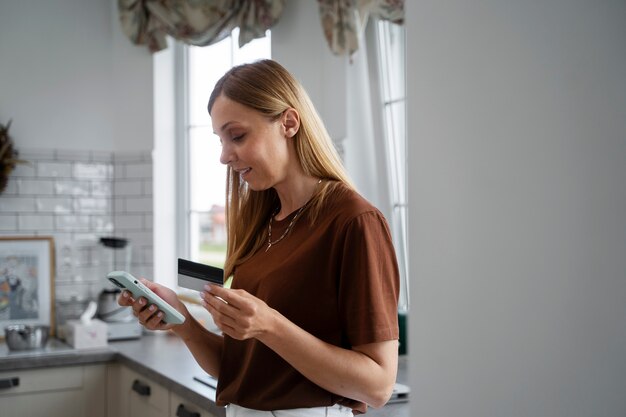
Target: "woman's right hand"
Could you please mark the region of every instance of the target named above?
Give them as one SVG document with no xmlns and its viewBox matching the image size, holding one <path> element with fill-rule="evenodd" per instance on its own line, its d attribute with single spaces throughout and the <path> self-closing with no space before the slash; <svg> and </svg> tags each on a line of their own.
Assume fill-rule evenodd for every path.
<svg viewBox="0 0 626 417">
<path fill-rule="evenodd" d="M 167 324 L 161 320 L 164 316 L 163 312 L 159 311 L 157 306 L 153 304 L 149 304 L 145 297 L 140 297 L 135 301 L 131 292 L 125 289 L 118 298 L 118 304 L 122 306 L 128 306 L 132 308 L 133 314 L 137 317 L 140 324 L 150 330 L 169 330 L 177 325 L 171 324 Z M 189 318 L 189 314 L 187 309 L 184 304 L 180 301 L 174 291 L 166 287 L 148 280 L 141 278 L 140 281 L 146 286 L 187 318 Z"/>
</svg>

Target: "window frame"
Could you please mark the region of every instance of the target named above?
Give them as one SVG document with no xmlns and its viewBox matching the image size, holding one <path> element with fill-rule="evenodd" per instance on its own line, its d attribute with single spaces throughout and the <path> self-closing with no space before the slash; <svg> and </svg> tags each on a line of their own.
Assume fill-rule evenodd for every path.
<svg viewBox="0 0 626 417">
<path fill-rule="evenodd" d="M 176 140 L 175 171 L 176 175 L 175 184 L 176 188 L 175 193 L 176 200 L 175 205 L 176 246 L 177 256 L 183 258 L 193 260 L 194 251 L 192 247 L 192 216 L 196 213 L 203 213 L 192 208 L 191 190 L 192 180 L 190 171 L 191 157 L 191 129 L 199 126 L 193 125 L 189 105 L 189 76 L 190 48 L 196 47 L 177 41 L 173 43 L 174 63 L 175 116 L 175 134 Z M 219 43 L 230 38 L 230 67 L 246 61 L 241 61 L 241 57 L 235 49 L 239 48 L 237 38 L 239 29 L 235 29 L 228 37 L 222 38 Z M 271 43 L 271 31 L 267 30 L 265 35 Z"/>
</svg>

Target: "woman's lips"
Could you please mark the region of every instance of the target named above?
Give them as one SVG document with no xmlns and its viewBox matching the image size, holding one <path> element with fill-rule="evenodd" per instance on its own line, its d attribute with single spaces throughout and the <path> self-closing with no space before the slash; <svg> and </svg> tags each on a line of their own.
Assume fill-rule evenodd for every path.
<svg viewBox="0 0 626 417">
<path fill-rule="evenodd" d="M 238 171 L 240 175 L 240 178 L 245 180 L 245 178 L 249 173 L 251 170 L 251 168 L 247 168 Z"/>
</svg>

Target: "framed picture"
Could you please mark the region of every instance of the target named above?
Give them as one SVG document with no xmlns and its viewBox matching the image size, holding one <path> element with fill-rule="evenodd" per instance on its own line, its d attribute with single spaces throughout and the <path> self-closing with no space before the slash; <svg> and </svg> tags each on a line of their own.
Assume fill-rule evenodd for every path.
<svg viewBox="0 0 626 417">
<path fill-rule="evenodd" d="M 0 237 L 0 338 L 4 336 L 4 327 L 13 324 L 42 324 L 50 326 L 50 334 L 54 335 L 54 241 L 52 237 Z"/>
</svg>

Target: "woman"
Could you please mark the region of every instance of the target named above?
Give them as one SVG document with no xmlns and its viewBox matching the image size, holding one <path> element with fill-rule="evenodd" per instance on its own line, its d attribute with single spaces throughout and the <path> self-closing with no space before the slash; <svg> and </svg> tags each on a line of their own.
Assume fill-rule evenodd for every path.
<svg viewBox="0 0 626 417">
<path fill-rule="evenodd" d="M 146 306 L 146 299 L 135 300 L 125 291 L 120 298 L 120 305 L 131 305 L 140 322 L 149 329 L 170 329 L 182 339 L 202 368 L 218 379 L 217 405 L 228 405 L 227 416 L 271 416 L 348 415 L 366 412 L 367 406 L 380 407 L 390 398 L 396 376 L 398 343 L 397 305 L 399 282 L 397 264 L 387 223 L 379 211 L 356 193 L 341 164 L 331 140 L 304 89 L 282 66 L 270 59 L 232 68 L 216 84 L 208 105 L 214 130 L 222 144 L 221 162 L 227 165 L 226 205 L 228 237 L 225 277 L 233 276 L 231 289 L 208 285 L 201 294 L 205 306 L 223 335 L 209 332 L 193 318 L 172 290 L 144 280 L 149 287 L 186 316 L 185 324 L 174 326 L 164 324 L 155 306 Z"/>
</svg>

